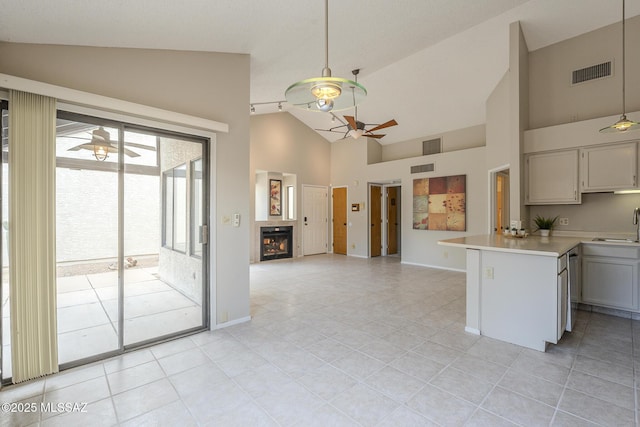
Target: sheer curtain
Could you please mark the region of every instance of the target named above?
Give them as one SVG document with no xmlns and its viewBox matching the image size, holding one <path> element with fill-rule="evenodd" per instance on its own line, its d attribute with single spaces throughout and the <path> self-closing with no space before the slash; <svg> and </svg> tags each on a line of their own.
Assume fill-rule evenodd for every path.
<svg viewBox="0 0 640 427">
<path fill-rule="evenodd" d="M 55 182 L 56 164 L 55 145 L 56 123 L 56 100 L 48 97 L 12 90 L 9 98 L 9 227 L 11 342 L 13 382 L 16 383 L 58 371 L 56 307 L 55 206 Z"/>
</svg>

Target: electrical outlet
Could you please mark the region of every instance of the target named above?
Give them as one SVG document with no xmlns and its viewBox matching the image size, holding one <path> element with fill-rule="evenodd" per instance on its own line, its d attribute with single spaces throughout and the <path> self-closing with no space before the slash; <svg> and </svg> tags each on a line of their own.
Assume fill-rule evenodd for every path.
<svg viewBox="0 0 640 427">
<path fill-rule="evenodd" d="M 564 226 L 568 226 L 569 224 L 569 219 L 567 218 L 559 218 L 559 225 Z"/>
<path fill-rule="evenodd" d="M 494 271 L 493 267 L 485 267 L 483 273 L 484 273 L 483 276 L 485 279 L 493 279 L 494 277 Z"/>
</svg>

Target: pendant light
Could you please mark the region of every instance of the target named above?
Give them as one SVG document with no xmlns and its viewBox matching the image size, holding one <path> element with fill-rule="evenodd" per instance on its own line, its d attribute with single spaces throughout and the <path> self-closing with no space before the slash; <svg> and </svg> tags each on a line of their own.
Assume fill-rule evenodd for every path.
<svg viewBox="0 0 640 427">
<path fill-rule="evenodd" d="M 298 107 L 313 111 L 329 112 L 330 111 L 338 111 L 352 108 L 361 102 L 367 94 L 366 89 L 361 85 L 351 80 L 337 77 L 332 77 L 331 70 L 328 65 L 328 0 L 325 0 L 325 66 L 322 71 L 322 77 L 316 77 L 300 81 L 289 86 L 285 92 L 285 96 L 288 103 Z"/>
<path fill-rule="evenodd" d="M 629 130 L 635 130 L 640 129 L 640 123 L 628 119 L 625 112 L 626 108 L 625 101 L 625 0 L 622 0 L 622 114 L 620 118 L 617 122 L 610 126 L 600 129 L 600 133 L 606 133 L 625 132 Z"/>
</svg>

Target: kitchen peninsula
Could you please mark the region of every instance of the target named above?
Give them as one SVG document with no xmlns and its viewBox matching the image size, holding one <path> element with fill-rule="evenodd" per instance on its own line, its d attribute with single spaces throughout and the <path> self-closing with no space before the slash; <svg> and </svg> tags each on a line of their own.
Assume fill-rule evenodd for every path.
<svg viewBox="0 0 640 427">
<path fill-rule="evenodd" d="M 545 352 L 547 343 L 557 343 L 565 330 L 571 328 L 571 301 L 569 279 L 569 256 L 576 253 L 582 239 L 570 237 L 539 237 L 515 238 L 499 235 L 480 235 L 444 240 L 438 244 L 465 248 L 467 273 L 466 298 L 466 331 L 490 337 Z"/>
</svg>

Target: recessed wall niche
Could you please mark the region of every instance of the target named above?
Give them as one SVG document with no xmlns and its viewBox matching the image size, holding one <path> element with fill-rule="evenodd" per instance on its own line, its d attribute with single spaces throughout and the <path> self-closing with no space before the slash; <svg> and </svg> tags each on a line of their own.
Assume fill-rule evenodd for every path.
<svg viewBox="0 0 640 427">
<path fill-rule="evenodd" d="M 297 175 L 283 172 L 263 171 L 256 171 L 255 212 L 255 221 L 262 221 L 295 220 L 297 214 L 296 209 L 296 201 Z"/>
</svg>

